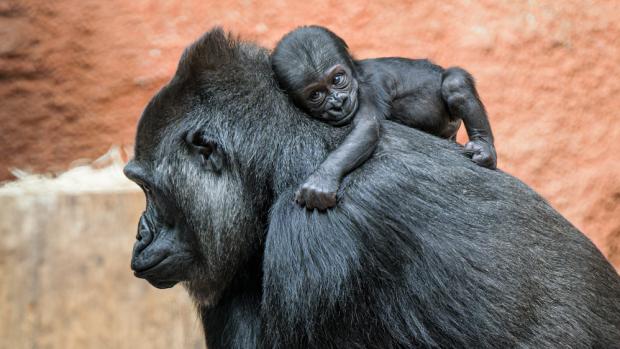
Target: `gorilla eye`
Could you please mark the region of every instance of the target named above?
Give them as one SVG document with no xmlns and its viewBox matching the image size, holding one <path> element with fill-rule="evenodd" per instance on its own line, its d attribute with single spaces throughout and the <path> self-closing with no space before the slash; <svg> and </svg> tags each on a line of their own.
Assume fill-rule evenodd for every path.
<svg viewBox="0 0 620 349">
<path fill-rule="evenodd" d="M 316 90 L 312 92 L 311 93 L 309 96 L 309 100 L 313 102 L 318 102 L 322 99 L 323 93 L 320 91 Z"/>
<path fill-rule="evenodd" d="M 346 79 L 344 73 L 338 73 L 338 74 L 334 76 L 333 81 L 333 85 L 339 86 L 343 85 Z"/>
</svg>

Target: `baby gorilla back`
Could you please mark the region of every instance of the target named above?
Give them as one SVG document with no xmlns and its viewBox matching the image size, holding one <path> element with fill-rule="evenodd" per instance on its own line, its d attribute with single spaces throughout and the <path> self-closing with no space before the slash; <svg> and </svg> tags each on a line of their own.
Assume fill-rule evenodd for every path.
<svg viewBox="0 0 620 349">
<path fill-rule="evenodd" d="M 452 119 L 439 91 L 441 91 L 443 69 L 427 60 L 417 60 L 402 58 L 378 58 L 376 59 L 368 59 L 359 61 L 359 66 L 364 75 L 365 83 L 390 92 L 389 98 L 391 102 L 387 118 L 407 126 L 412 127 L 443 138 L 450 138 L 457 130 L 449 126 Z"/>
</svg>

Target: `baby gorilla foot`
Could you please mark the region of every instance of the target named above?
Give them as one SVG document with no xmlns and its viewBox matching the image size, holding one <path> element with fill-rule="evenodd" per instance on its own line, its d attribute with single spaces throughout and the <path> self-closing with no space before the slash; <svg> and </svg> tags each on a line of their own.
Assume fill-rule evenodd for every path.
<svg viewBox="0 0 620 349">
<path fill-rule="evenodd" d="M 309 210 L 317 209 L 320 211 L 324 211 L 329 208 L 335 207 L 337 202 L 336 195 L 339 186 L 339 182 L 328 176 L 324 176 L 313 174 L 306 181 L 295 194 L 295 200 L 299 205 L 304 206 Z"/>
<path fill-rule="evenodd" d="M 496 152 L 494 146 L 486 141 L 480 139 L 478 140 L 473 140 L 469 142 L 465 145 L 465 150 L 471 153 L 471 157 L 474 162 L 480 166 L 485 167 L 491 169 L 495 169 L 497 160 Z"/>
</svg>

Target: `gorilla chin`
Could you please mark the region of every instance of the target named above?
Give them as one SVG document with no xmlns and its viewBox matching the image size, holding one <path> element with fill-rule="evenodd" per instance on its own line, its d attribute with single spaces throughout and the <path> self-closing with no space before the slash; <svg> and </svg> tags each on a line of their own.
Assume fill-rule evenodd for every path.
<svg viewBox="0 0 620 349">
<path fill-rule="evenodd" d="M 171 288 L 177 284 L 179 282 L 175 281 L 161 280 L 156 280 L 147 278 L 143 278 L 146 280 L 153 286 L 159 289 L 166 289 Z M 135 275 L 139 278 L 141 276 Z"/>
</svg>

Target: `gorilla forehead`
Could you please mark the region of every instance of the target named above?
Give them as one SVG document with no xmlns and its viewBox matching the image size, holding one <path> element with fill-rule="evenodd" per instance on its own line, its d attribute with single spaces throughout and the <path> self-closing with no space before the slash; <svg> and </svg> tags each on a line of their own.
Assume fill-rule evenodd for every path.
<svg viewBox="0 0 620 349">
<path fill-rule="evenodd" d="M 269 96 L 261 95 L 259 90 L 265 90 L 264 85 L 270 82 L 267 50 L 239 41 L 217 28 L 204 35 L 185 50 L 180 60 L 175 74 L 171 81 L 156 94 L 146 107 L 138 124 L 135 153 L 136 159 L 151 159 L 159 157 L 158 151 L 165 150 L 174 137 L 194 127 L 205 126 L 213 127 L 214 134 L 233 129 L 232 123 L 243 123 L 243 119 L 256 112 L 266 111 L 264 105 Z M 263 62 L 265 67 L 256 66 Z"/>
<path fill-rule="evenodd" d="M 180 110 L 184 104 L 177 102 L 182 99 L 178 87 L 171 83 L 157 93 L 155 97 L 149 102 L 142 115 L 138 124 L 136 136 L 135 149 L 135 160 L 150 160 L 157 155 L 158 150 L 166 138 L 166 129 L 170 125 L 178 122 L 183 114 Z"/>
</svg>

